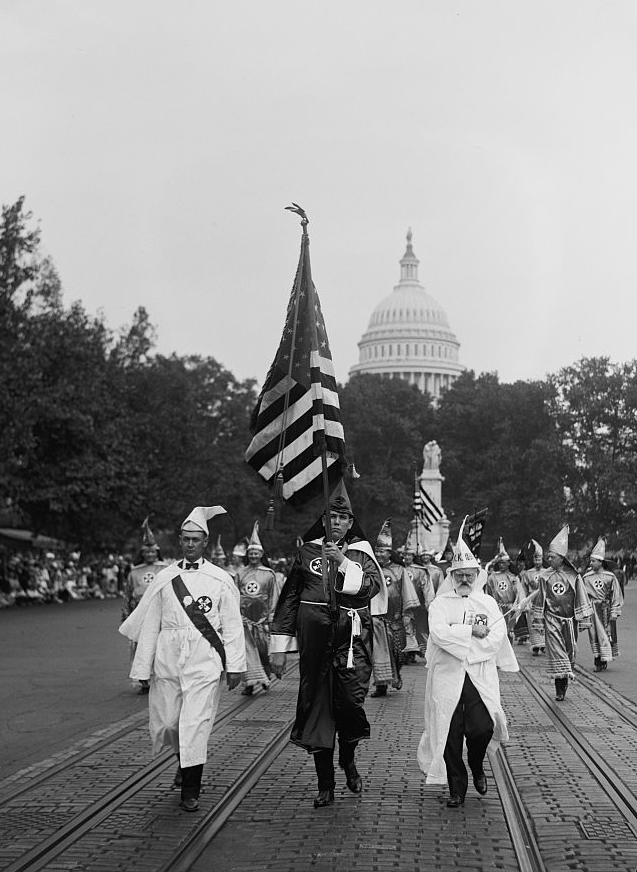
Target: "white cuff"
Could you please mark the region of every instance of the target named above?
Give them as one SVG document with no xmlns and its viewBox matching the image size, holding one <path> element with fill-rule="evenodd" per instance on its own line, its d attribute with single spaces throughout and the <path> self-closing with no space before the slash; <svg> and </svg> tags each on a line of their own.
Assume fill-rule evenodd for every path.
<svg viewBox="0 0 637 872">
<path fill-rule="evenodd" d="M 298 649 L 296 637 L 282 634 L 272 634 L 270 639 L 269 650 L 269 654 L 282 653 L 289 653 L 296 652 Z"/>
<path fill-rule="evenodd" d="M 360 593 L 363 585 L 363 571 L 361 565 L 346 557 L 343 562 L 339 567 L 339 571 L 343 576 L 342 588 L 337 590 L 337 592 L 349 595 L 356 595 Z M 345 565 L 344 572 L 342 571 Z"/>
</svg>

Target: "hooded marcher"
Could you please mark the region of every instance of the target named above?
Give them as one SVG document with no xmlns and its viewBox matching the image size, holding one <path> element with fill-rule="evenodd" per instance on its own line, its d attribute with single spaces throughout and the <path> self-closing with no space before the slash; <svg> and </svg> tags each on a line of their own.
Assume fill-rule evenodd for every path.
<svg viewBox="0 0 637 872">
<path fill-rule="evenodd" d="M 425 699 L 425 728 L 418 747 L 418 763 L 429 784 L 449 784 L 448 808 L 463 806 L 468 785 L 468 775 L 463 759 L 463 745 L 466 740 L 468 762 L 475 788 L 480 795 L 486 794 L 488 787 L 483 763 L 490 740 L 497 742 L 508 738 L 506 719 L 500 700 L 498 667 L 506 671 L 518 671 L 519 667 L 508 638 L 505 620 L 493 598 L 482 592 L 477 582 L 480 565 L 462 538 L 463 521 L 450 565 L 451 589 L 440 590 L 429 609 L 429 639 L 427 649 L 428 672 Z"/>
<path fill-rule="evenodd" d="M 161 558 L 159 546 L 149 524 L 149 520 L 147 516 L 142 525 L 142 537 L 141 552 L 142 562 L 131 567 L 126 581 L 122 614 L 122 622 L 126 619 L 137 606 L 146 590 L 155 577 L 167 564 Z M 150 685 L 148 680 L 140 680 L 138 694 L 143 695 L 148 694 Z M 135 642 L 131 641 L 130 646 L 130 662 L 132 666 L 137 646 Z"/>
<path fill-rule="evenodd" d="M 235 583 L 240 593 L 240 605 L 243 621 L 246 645 L 246 657 L 247 665 L 242 693 L 251 696 L 255 688 L 260 684 L 265 690 L 269 689 L 271 670 L 269 659 L 270 624 L 273 617 L 277 591 L 276 578 L 273 570 L 261 564 L 264 550 L 259 537 L 259 524 L 256 520 L 247 548 L 248 565 L 240 568 L 235 578 Z"/>
<path fill-rule="evenodd" d="M 498 550 L 494 560 L 495 568 L 489 573 L 486 588 L 486 592 L 494 598 L 503 615 L 507 612 L 506 623 L 510 640 L 514 638 L 514 631 L 518 615 L 515 611 L 511 611 L 517 596 L 518 589 L 516 576 L 510 569 L 510 557 L 505 548 L 502 538 L 498 539 Z"/>
<path fill-rule="evenodd" d="M 543 549 L 537 541 L 532 539 L 529 544 L 532 551 L 532 565 L 521 572 L 519 578 L 520 589 L 519 598 L 525 598 L 538 591 L 540 578 L 544 571 L 543 566 Z M 531 610 L 533 602 L 529 602 L 525 610 L 528 628 L 529 638 L 533 656 L 539 656 L 545 649 L 544 625 L 542 621 L 532 620 Z"/>
<path fill-rule="evenodd" d="M 403 559 L 406 572 L 417 594 L 420 605 L 407 615 L 411 623 L 417 652 L 424 658 L 428 636 L 428 609 L 435 596 L 437 586 L 442 579 L 442 573 L 430 563 L 434 552 L 428 551 L 418 555 L 418 543 L 413 542 L 413 537 L 410 533 L 403 549 Z M 421 556 L 422 564 L 414 563 L 416 556 Z M 405 654 L 409 654 L 409 638 L 405 650 Z"/>
<path fill-rule="evenodd" d="M 198 809 L 203 766 L 207 758 L 207 745 L 218 705 L 223 671 L 229 691 L 239 684 L 246 668 L 244 635 L 237 590 L 229 575 L 202 557 L 208 542 L 208 520 L 225 511 L 221 506 L 195 508 L 183 522 L 180 537 L 183 559 L 161 570 L 149 587 L 135 610 L 120 627 L 120 632 L 138 644 L 130 678 L 150 681 L 149 708 L 149 725 L 154 753 L 168 747 L 177 754 L 180 763 L 175 780 L 181 787 L 181 807 L 188 812 Z"/>
<path fill-rule="evenodd" d="M 393 538 L 390 518 L 383 523 L 377 538 L 375 549 L 376 558 L 381 569 L 387 591 L 388 603 L 387 613 L 374 620 L 374 640 L 373 673 L 375 687 L 370 696 L 375 697 L 387 696 L 389 684 L 398 691 L 402 688 L 401 668 L 404 662 L 404 650 L 406 643 L 405 621 L 409 619 L 411 612 L 420 607 L 420 601 L 404 566 L 392 561 Z"/>
<path fill-rule="evenodd" d="M 612 638 L 611 622 L 621 616 L 623 597 L 617 576 L 604 568 L 605 552 L 605 541 L 602 537 L 597 543 L 590 556 L 590 566 L 583 576 L 584 583 L 593 609 L 591 626 L 588 631 L 594 662 L 594 668 L 596 672 L 605 670 L 609 662 L 619 656 L 617 640 Z"/>
<path fill-rule="evenodd" d="M 548 675 L 555 680 L 556 701 L 564 700 L 568 686 L 568 680 L 574 678 L 573 667 L 576 651 L 576 639 L 574 622 L 577 621 L 580 629 L 588 629 L 591 625 L 592 607 L 582 578 L 568 559 L 568 538 L 569 528 L 566 524 L 549 544 L 548 557 L 549 568 L 540 576 L 538 594 L 533 601 L 532 620 L 544 622 L 546 650 L 548 661 Z"/>
<path fill-rule="evenodd" d="M 296 716 L 290 740 L 313 755 L 318 782 L 318 794 L 314 802 L 315 809 L 333 804 L 335 783 L 334 759 L 335 741 L 338 735 L 338 763 L 345 773 L 347 786 L 354 793 L 361 793 L 363 784 L 355 762 L 355 749 L 360 741 L 369 737 L 370 727 L 364 708 L 372 667 L 372 612 L 386 612 L 386 590 L 372 549 L 355 519 L 345 487 L 341 481 L 330 498 L 329 514 L 332 542 L 325 539 L 325 518 L 320 518 L 305 536 L 280 595 L 271 629 L 270 659 L 273 672 L 280 678 L 285 667 L 286 652 L 299 650 L 299 688 Z"/>
</svg>

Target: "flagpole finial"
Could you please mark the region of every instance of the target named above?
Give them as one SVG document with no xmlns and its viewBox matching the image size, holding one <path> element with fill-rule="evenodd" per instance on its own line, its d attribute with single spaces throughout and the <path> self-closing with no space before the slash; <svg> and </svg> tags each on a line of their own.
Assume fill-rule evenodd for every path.
<svg viewBox="0 0 637 872">
<path fill-rule="evenodd" d="M 309 219 L 305 211 L 302 207 L 297 204 L 293 202 L 291 206 L 285 207 L 284 208 L 289 211 L 293 212 L 301 217 L 301 226 L 306 227 L 309 223 Z"/>
</svg>

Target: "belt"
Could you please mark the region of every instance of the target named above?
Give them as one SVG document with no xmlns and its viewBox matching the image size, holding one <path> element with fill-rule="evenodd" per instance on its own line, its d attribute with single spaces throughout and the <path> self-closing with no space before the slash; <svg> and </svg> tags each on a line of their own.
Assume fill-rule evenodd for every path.
<svg viewBox="0 0 637 872">
<path fill-rule="evenodd" d="M 368 610 L 368 606 L 358 608 L 339 606 L 340 609 L 346 611 L 351 622 L 350 643 L 348 653 L 346 668 L 350 669 L 354 669 L 354 664 L 353 645 L 355 637 L 360 637 L 362 627 L 359 612 Z M 300 603 L 318 606 L 330 607 L 328 603 L 324 603 L 311 601 L 305 601 L 301 600 Z"/>
</svg>

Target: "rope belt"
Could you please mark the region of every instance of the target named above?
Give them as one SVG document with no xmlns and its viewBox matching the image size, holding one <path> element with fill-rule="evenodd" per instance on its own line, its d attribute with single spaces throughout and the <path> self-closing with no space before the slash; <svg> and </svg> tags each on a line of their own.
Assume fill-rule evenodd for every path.
<svg viewBox="0 0 637 872">
<path fill-rule="evenodd" d="M 347 612 L 349 618 L 351 623 L 350 642 L 348 653 L 346 669 L 354 669 L 354 661 L 353 646 L 355 637 L 360 637 L 362 626 L 359 612 L 367 610 L 367 606 L 359 608 L 358 609 L 344 606 L 338 607 Z M 328 603 L 301 600 L 300 603 L 311 605 L 329 607 Z"/>
</svg>

